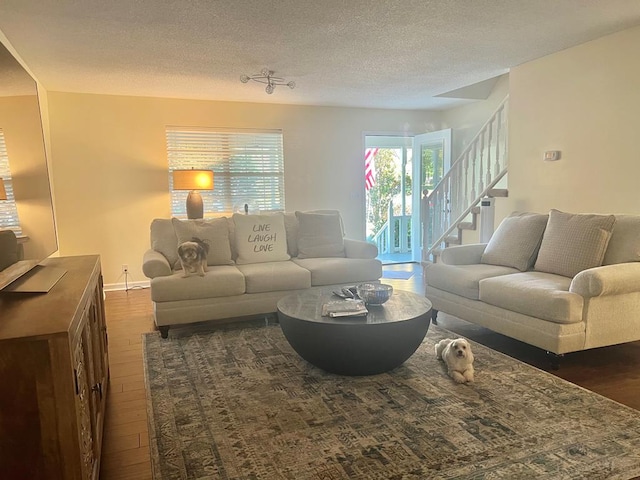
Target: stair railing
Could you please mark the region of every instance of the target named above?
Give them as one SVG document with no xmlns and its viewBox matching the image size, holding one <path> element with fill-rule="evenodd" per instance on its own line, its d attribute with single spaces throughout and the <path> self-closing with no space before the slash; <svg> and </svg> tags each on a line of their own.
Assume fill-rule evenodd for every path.
<svg viewBox="0 0 640 480">
<path fill-rule="evenodd" d="M 483 126 L 433 190 L 422 198 L 423 248 L 423 260 L 428 260 L 434 249 L 442 247 L 447 236 L 450 235 L 487 193 L 503 178 L 507 171 L 508 95 Z"/>
</svg>

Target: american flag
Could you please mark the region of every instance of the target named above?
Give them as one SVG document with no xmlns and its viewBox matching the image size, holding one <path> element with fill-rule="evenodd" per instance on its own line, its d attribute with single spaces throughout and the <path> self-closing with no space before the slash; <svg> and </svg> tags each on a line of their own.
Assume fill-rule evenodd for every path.
<svg viewBox="0 0 640 480">
<path fill-rule="evenodd" d="M 365 186 L 366 190 L 370 190 L 375 184 L 375 180 L 376 172 L 375 168 L 374 159 L 379 150 L 378 148 L 367 148 L 365 152 Z"/>
</svg>

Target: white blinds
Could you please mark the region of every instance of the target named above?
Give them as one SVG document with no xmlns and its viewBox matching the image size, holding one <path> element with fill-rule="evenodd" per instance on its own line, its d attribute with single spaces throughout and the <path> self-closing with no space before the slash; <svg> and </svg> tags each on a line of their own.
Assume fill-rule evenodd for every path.
<svg viewBox="0 0 640 480">
<path fill-rule="evenodd" d="M 284 194 L 284 170 L 282 136 L 282 131 L 237 131 L 218 129 L 167 127 L 166 131 L 172 215 L 177 216 L 186 216 L 186 198 L 188 191 L 173 191 L 172 170 L 177 169 L 209 169 L 214 171 L 214 191 L 199 191 L 203 198 L 205 215 L 211 212 L 232 212 L 235 206 L 248 204 L 261 211 L 276 211 L 285 209 Z"/>
<path fill-rule="evenodd" d="M 7 196 L 7 200 L 0 200 L 0 229 L 11 229 L 18 235 L 22 233 L 19 222 L 18 212 L 16 207 L 11 176 L 9 165 L 9 160 L 3 131 L 0 128 L 0 176 L 3 180 Z"/>
</svg>

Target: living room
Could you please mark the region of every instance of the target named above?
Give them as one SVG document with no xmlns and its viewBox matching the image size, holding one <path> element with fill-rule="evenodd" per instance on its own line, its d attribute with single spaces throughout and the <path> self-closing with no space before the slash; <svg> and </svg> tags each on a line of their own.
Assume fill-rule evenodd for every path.
<svg viewBox="0 0 640 480">
<path fill-rule="evenodd" d="M 628 17 L 628 27 L 512 66 L 500 77 L 488 99 L 446 110 L 320 106 L 164 97 L 159 95 L 140 96 L 82 92 L 49 85 L 37 76 L 38 66 L 29 62 L 28 50 L 19 47 L 29 29 L 22 29 L 8 6 L 0 8 L 5 20 L 0 20 L 1 40 L 13 46 L 13 52 L 31 70 L 38 81 L 56 219 L 59 256 L 100 254 L 105 286 L 116 290 L 125 286 L 121 266 L 127 263 L 131 281 L 143 284 L 142 255 L 149 246 L 149 226 L 153 218 L 170 218 L 165 126 L 188 126 L 271 129 L 282 129 L 284 138 L 285 176 L 287 210 L 336 209 L 342 213 L 347 237 L 364 239 L 365 226 L 362 170 L 363 132 L 419 133 L 448 128 L 454 129 L 453 160 L 505 96 L 509 94 L 509 196 L 496 202 L 497 221 L 516 210 L 546 212 L 553 207 L 568 212 L 617 213 L 640 213 L 636 181 L 640 174 L 636 137 L 640 101 L 639 16 Z M 111 305 L 109 291 L 106 306 L 113 311 L 125 310 L 140 301 L 121 296 Z M 560 161 L 543 162 L 544 151 L 561 150 Z M 114 334 L 126 335 L 127 324 L 123 320 L 113 327 Z M 148 306 L 140 323 L 150 326 Z M 296 89 L 301 91 L 305 84 L 301 78 Z M 144 440 L 138 435 L 139 447 L 144 447 Z M 275 91 L 284 98 L 288 91 Z"/>
</svg>

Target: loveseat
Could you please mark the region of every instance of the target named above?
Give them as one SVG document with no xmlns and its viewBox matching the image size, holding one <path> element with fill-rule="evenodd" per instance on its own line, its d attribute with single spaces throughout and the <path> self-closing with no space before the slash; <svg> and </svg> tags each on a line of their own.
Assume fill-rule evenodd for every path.
<svg viewBox="0 0 640 480">
<path fill-rule="evenodd" d="M 314 288 L 378 281 L 382 274 L 381 262 L 377 258 L 377 247 L 373 244 L 344 237 L 342 219 L 337 210 L 256 215 L 235 214 L 230 218 L 224 217 L 204 220 L 154 219 L 150 226 L 151 247 L 143 256 L 143 272 L 150 280 L 151 297 L 153 302 L 155 322 L 163 338 L 167 338 L 169 326 L 198 322 L 275 313 L 278 300 L 291 292 Z M 195 237 L 203 241 L 210 247 L 207 256 L 208 268 L 204 276 L 193 275 L 185 277 L 178 256 L 178 245 Z"/>
<path fill-rule="evenodd" d="M 487 244 L 470 244 L 444 248 L 437 263 L 424 262 L 425 293 L 433 305 L 433 319 L 437 321 L 437 312 L 441 311 L 548 351 L 559 356 L 565 353 L 640 340 L 640 215 L 608 215 L 574 214 L 551 210 L 549 214 L 515 213 L 503 220 Z"/>
</svg>

